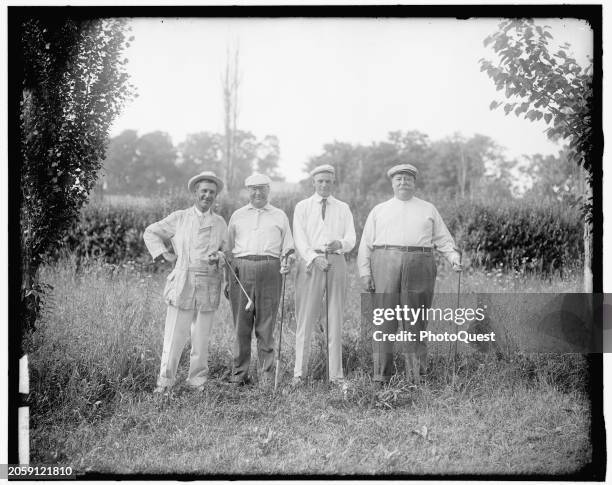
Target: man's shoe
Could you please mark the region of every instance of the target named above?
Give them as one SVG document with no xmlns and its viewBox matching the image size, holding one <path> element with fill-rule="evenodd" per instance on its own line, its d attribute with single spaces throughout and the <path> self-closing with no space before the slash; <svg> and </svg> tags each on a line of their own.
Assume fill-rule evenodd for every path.
<svg viewBox="0 0 612 485">
<path fill-rule="evenodd" d="M 251 385 L 252 383 L 251 379 L 249 377 L 239 380 L 230 380 L 230 385 L 234 387 L 239 387 Z"/>
<path fill-rule="evenodd" d="M 170 386 L 165 386 L 159 385 L 154 389 L 153 393 L 156 394 L 165 394 L 169 392 L 170 388 Z"/>
</svg>

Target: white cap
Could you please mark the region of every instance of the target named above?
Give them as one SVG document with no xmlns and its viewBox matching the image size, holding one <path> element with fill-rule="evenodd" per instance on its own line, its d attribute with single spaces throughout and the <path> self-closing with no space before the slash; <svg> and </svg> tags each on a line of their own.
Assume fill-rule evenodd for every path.
<svg viewBox="0 0 612 485">
<path fill-rule="evenodd" d="M 417 168 L 410 164 L 400 164 L 393 167 L 388 170 L 387 174 L 389 178 L 393 178 L 393 176 L 399 173 L 408 173 L 412 175 L 416 178 L 418 174 Z"/>
<path fill-rule="evenodd" d="M 271 181 L 271 179 L 267 176 L 262 174 L 258 174 L 256 173 L 246 178 L 245 183 L 245 187 L 264 185 L 270 185 Z"/>
<path fill-rule="evenodd" d="M 314 177 L 316 174 L 326 172 L 333 174 L 335 177 L 335 170 L 333 166 L 328 164 L 324 164 L 316 167 L 310 172 L 311 177 Z"/>
</svg>

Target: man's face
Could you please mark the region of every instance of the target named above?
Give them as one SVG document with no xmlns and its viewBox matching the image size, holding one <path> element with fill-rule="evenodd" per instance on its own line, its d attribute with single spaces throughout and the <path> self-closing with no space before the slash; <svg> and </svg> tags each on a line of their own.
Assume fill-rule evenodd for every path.
<svg viewBox="0 0 612 485">
<path fill-rule="evenodd" d="M 256 208 L 263 208 L 267 203 L 270 189 L 268 185 L 256 185 L 248 187 L 250 203 Z"/>
<path fill-rule="evenodd" d="M 323 172 L 316 174 L 313 178 L 313 185 L 317 194 L 322 197 L 326 198 L 330 196 L 335 182 L 335 176 L 329 172 Z"/>
<path fill-rule="evenodd" d="M 403 200 L 408 200 L 413 197 L 416 188 L 415 179 L 414 175 L 405 172 L 401 172 L 394 175 L 391 180 L 394 194 L 398 199 Z"/>
<path fill-rule="evenodd" d="M 196 186 L 194 193 L 194 197 L 196 205 L 200 211 L 205 212 L 209 210 L 214 202 L 217 194 L 217 186 L 215 183 L 208 181 L 200 181 Z"/>
</svg>

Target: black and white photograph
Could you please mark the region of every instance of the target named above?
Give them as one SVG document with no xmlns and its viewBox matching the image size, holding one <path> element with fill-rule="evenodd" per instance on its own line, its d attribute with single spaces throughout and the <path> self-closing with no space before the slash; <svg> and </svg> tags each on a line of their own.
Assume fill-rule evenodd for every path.
<svg viewBox="0 0 612 485">
<path fill-rule="evenodd" d="M 8 5 L 5 10 L 8 37 L 5 189 L 8 193 L 7 311 L 8 391 L 8 478 L 32 480 L 231 479 L 535 480 L 604 481 L 606 474 L 606 433 L 604 421 L 604 354 L 612 349 L 603 279 L 602 5 L 174 6 L 81 5 L 71 1 L 69 7 Z"/>
</svg>

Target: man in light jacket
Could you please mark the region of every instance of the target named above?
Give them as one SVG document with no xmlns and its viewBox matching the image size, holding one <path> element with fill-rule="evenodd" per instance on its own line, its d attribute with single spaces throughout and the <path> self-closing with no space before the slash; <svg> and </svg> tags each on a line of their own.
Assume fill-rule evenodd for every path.
<svg viewBox="0 0 612 485">
<path fill-rule="evenodd" d="M 159 376 L 155 392 L 163 392 L 174 385 L 180 356 L 189 336 L 191 335 L 191 348 L 189 372 L 186 384 L 193 389 L 202 390 L 208 378 L 208 342 L 215 312 L 219 305 L 222 274 L 220 266 L 227 243 L 227 225 L 223 218 L 212 211 L 213 203 L 225 184 L 213 172 L 207 171 L 193 177 L 188 181 L 188 190 L 193 194 L 194 205 L 187 209 L 175 211 L 162 220 L 147 227 L 143 236 L 147 248 L 154 259 L 162 258 L 176 265 L 168 277 L 164 291 L 164 298 L 167 304 L 163 349 Z M 167 247 L 171 241 L 174 254 Z"/>
</svg>

